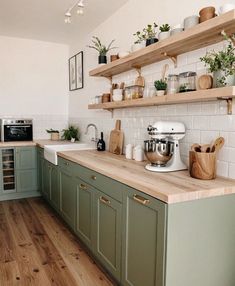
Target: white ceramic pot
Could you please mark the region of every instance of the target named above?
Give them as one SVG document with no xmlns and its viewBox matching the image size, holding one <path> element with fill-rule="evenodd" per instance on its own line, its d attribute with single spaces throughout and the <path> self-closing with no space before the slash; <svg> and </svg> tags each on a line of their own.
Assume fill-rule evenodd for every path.
<svg viewBox="0 0 235 286">
<path fill-rule="evenodd" d="M 170 31 L 166 31 L 168 32 L 160 32 L 158 36 L 159 41 L 163 40 L 170 37 Z"/>
<path fill-rule="evenodd" d="M 213 73 L 213 77 L 214 87 L 218 87 L 229 86 L 234 86 L 235 84 L 235 75 L 232 75 L 225 77 L 224 85 L 221 81 L 225 75 L 223 71 L 218 71 Z"/>
<path fill-rule="evenodd" d="M 133 159 L 139 162 L 142 162 L 144 159 L 144 152 L 142 147 L 140 146 L 142 145 L 137 145 L 133 150 Z"/>
<path fill-rule="evenodd" d="M 157 90 L 156 93 L 157 96 L 164 96 L 165 94 L 165 90 Z"/>
<path fill-rule="evenodd" d="M 113 92 L 113 96 L 112 97 L 113 101 L 122 101 L 123 99 L 123 89 L 114 89 Z"/>
<path fill-rule="evenodd" d="M 181 33 L 183 30 L 183 28 L 175 28 L 171 30 L 170 33 L 171 36 Z"/>
<path fill-rule="evenodd" d="M 196 15 L 192 15 L 194 16 L 190 16 L 184 19 L 184 30 L 186 30 L 195 26 L 198 24 L 199 24 L 199 17 Z"/>
<path fill-rule="evenodd" d="M 126 159 L 128 159 L 132 160 L 133 158 L 133 145 L 132 144 L 128 144 L 127 146 L 126 144 L 125 156 L 126 154 Z"/>
<path fill-rule="evenodd" d="M 218 10 L 219 14 L 223 14 L 232 10 L 235 9 L 235 4 L 229 3 L 222 5 Z"/>
<path fill-rule="evenodd" d="M 145 47 L 145 42 L 141 42 L 143 43 L 134 44 L 132 45 L 131 50 L 133 52 L 137 51 Z"/>
</svg>

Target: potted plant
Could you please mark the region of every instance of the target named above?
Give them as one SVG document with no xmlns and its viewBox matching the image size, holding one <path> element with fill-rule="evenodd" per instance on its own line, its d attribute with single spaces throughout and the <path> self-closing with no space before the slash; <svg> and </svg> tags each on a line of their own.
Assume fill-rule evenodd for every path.
<svg viewBox="0 0 235 286">
<path fill-rule="evenodd" d="M 146 46 L 148 46 L 154 43 L 158 42 L 158 40 L 156 36 L 157 33 L 156 28 L 159 26 L 155 23 L 151 24 L 153 25 L 149 24 L 148 24 L 146 28 L 143 29 L 143 36 L 146 41 Z"/>
<path fill-rule="evenodd" d="M 203 57 L 199 59 L 206 64 L 204 65 L 209 67 L 209 72 L 213 73 L 213 77 L 214 87 L 232 86 L 235 85 L 235 49 L 234 45 L 235 41 L 235 35 L 231 36 L 232 37 L 227 36 L 223 31 L 222 33 L 225 39 L 228 43 L 226 47 L 222 50 L 217 52 L 213 51 L 209 52 Z"/>
<path fill-rule="evenodd" d="M 75 127 L 71 125 L 68 129 L 64 129 L 63 132 L 62 139 L 66 140 L 70 140 L 72 142 L 79 141 L 79 132 L 78 128 Z"/>
<path fill-rule="evenodd" d="M 45 131 L 51 135 L 51 140 L 54 141 L 58 141 L 59 139 L 59 131 L 57 130 L 55 130 L 51 128 L 51 129 Z"/>
<path fill-rule="evenodd" d="M 170 28 L 171 28 L 169 24 L 165 24 L 161 25 L 159 29 L 160 31 L 159 36 L 158 34 L 159 41 L 167 38 L 170 37 Z"/>
<path fill-rule="evenodd" d="M 112 47 L 112 43 L 113 44 L 115 40 L 112 40 L 108 46 L 103 45 L 98 37 L 94 36 L 93 35 L 92 40 L 93 45 L 89 45 L 88 47 L 94 49 L 99 52 L 99 56 L 98 61 L 99 64 L 107 64 L 107 54 L 110 50 L 115 49 L 116 49 L 116 47 Z"/>
<path fill-rule="evenodd" d="M 160 79 L 162 80 L 156 80 L 154 83 L 154 85 L 157 91 L 157 96 L 162 96 L 164 95 L 167 88 L 167 84 L 166 80 Z"/>
<path fill-rule="evenodd" d="M 141 49 L 141 48 L 145 47 L 145 37 L 143 33 L 139 31 L 138 31 L 134 34 L 132 35 L 135 36 L 137 38 L 135 42 L 134 43 L 131 48 L 132 50 L 132 52 L 134 52 Z"/>
</svg>

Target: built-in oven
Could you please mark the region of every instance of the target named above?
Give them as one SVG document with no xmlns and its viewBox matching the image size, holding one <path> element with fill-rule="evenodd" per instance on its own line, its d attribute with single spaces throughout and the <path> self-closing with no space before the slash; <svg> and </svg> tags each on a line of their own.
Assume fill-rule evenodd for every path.
<svg viewBox="0 0 235 286">
<path fill-rule="evenodd" d="M 7 142 L 14 141 L 32 141 L 33 139 L 33 120 L 31 119 L 1 119 L 1 141 Z"/>
</svg>

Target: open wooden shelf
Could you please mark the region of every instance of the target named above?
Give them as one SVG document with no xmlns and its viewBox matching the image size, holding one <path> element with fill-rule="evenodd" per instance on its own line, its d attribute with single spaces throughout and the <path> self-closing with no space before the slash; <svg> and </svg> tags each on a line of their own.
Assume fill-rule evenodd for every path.
<svg viewBox="0 0 235 286">
<path fill-rule="evenodd" d="M 164 60 L 168 57 L 176 57 L 181 54 L 207 46 L 222 41 L 224 37 L 220 34 L 222 30 L 229 34 L 235 33 L 235 9 L 227 13 L 204 22 L 196 26 L 164 40 L 135 52 L 125 57 L 90 71 L 90 76 L 102 77 L 110 77 L 135 68 L 140 68 L 147 65 Z"/>
<path fill-rule="evenodd" d="M 110 110 L 124 108 L 138 107 L 151 106 L 165 105 L 172 104 L 189 103 L 203 101 L 210 101 L 220 99 L 224 99 L 228 100 L 235 97 L 235 86 L 230 87 L 217 88 L 206 90 L 199 90 L 197 91 L 180 93 L 172 95 L 158 96 L 147 98 L 128 100 L 123 101 L 119 102 L 111 102 L 99 104 L 91 104 L 87 107 L 90 109 L 99 109 Z"/>
</svg>

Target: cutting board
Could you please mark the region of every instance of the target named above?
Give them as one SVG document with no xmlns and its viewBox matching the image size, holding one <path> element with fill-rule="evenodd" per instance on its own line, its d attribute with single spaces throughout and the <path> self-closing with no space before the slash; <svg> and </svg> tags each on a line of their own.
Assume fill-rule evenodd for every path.
<svg viewBox="0 0 235 286">
<path fill-rule="evenodd" d="M 122 154 L 123 148 L 124 134 L 121 130 L 121 120 L 116 120 L 116 125 L 114 130 L 112 130 L 110 134 L 109 149 L 110 152 L 115 154 L 120 155 Z"/>
</svg>

